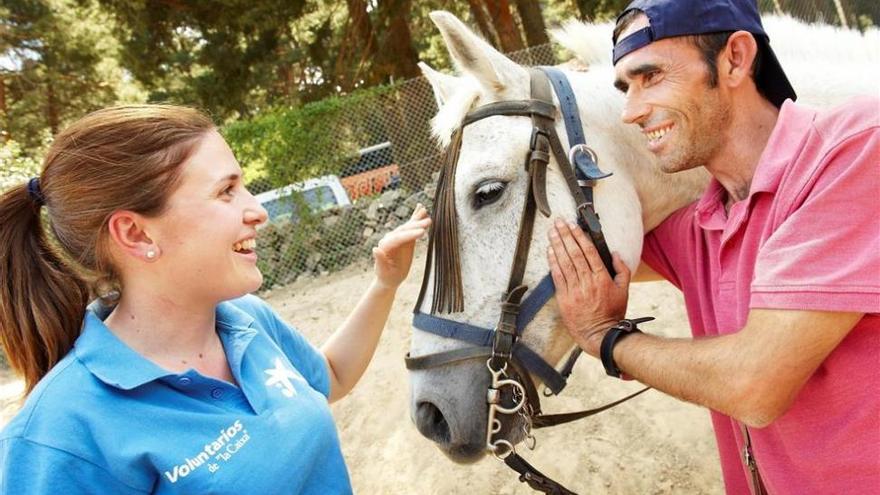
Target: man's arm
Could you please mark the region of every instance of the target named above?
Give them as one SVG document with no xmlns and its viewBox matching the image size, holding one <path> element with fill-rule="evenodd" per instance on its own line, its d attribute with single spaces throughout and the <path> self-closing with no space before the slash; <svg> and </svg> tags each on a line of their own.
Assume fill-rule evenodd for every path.
<svg viewBox="0 0 880 495">
<path fill-rule="evenodd" d="M 621 340 L 614 350 L 615 362 L 622 371 L 644 383 L 678 398 L 717 410 L 753 427 L 765 427 L 786 412 L 808 379 L 862 317 L 861 313 L 753 309 L 744 328 L 737 333 L 705 339 L 669 339 L 638 333 Z"/>
</svg>

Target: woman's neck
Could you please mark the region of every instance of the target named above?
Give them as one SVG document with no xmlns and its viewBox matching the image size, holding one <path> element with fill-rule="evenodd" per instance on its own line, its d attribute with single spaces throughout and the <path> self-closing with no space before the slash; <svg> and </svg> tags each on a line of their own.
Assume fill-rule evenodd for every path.
<svg viewBox="0 0 880 495">
<path fill-rule="evenodd" d="M 190 369 L 195 369 L 205 375 L 228 381 L 233 381 L 222 344 L 216 331 L 215 305 L 205 304 L 201 305 L 185 304 L 179 300 L 166 297 L 148 297 L 133 295 L 123 295 L 119 302 L 103 323 L 121 340 L 135 351 L 162 367 L 171 371 L 180 372 Z"/>
</svg>

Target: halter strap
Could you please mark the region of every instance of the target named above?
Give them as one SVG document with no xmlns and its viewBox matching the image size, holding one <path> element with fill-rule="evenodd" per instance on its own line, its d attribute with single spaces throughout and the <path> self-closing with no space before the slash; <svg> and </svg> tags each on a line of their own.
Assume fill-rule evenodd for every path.
<svg viewBox="0 0 880 495">
<path fill-rule="evenodd" d="M 580 116 L 578 103 L 573 90 L 565 74 L 560 70 L 553 67 L 543 66 L 539 68 L 546 74 L 554 89 L 559 102 L 568 140 L 569 150 L 579 145 L 586 145 L 586 140 Z M 610 176 L 613 174 L 602 172 L 591 155 L 587 153 L 575 153 L 572 162 L 578 181 L 585 180 L 599 180 Z"/>
<path fill-rule="evenodd" d="M 556 107 L 550 102 L 534 99 L 528 100 L 515 100 L 495 102 L 484 105 L 468 113 L 464 118 L 461 127 L 464 127 L 485 118 L 495 116 L 533 116 L 537 115 L 552 120 L 556 117 Z"/>
</svg>

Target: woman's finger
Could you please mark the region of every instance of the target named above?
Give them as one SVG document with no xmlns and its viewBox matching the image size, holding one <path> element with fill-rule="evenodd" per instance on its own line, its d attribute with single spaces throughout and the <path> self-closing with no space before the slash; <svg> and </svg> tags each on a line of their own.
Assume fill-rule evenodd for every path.
<svg viewBox="0 0 880 495">
<path fill-rule="evenodd" d="M 413 228 L 415 229 L 399 230 L 393 231 L 387 234 L 380 240 L 380 244 L 383 249 L 396 249 L 403 245 L 414 241 L 425 234 L 426 230 L 422 228 Z"/>
<path fill-rule="evenodd" d="M 426 217 L 428 213 L 426 208 L 419 202 L 414 209 L 411 216 L 411 220 L 415 220 L 420 219 Z"/>
</svg>

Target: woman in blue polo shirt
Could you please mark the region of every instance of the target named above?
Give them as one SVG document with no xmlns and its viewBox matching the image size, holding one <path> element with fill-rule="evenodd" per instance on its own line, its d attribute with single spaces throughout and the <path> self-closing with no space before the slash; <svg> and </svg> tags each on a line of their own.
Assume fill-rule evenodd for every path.
<svg viewBox="0 0 880 495">
<path fill-rule="evenodd" d="M 88 115 L 59 134 L 48 152 L 40 177 L 0 195 L 0 337 L 12 367 L 24 377 L 28 396 L 23 408 L 0 434 L 0 494 L 148 493 L 350 493 L 351 487 L 328 404 L 346 395 L 360 378 L 373 355 L 397 288 L 409 272 L 415 240 L 424 234 L 431 220 L 420 206 L 409 221 L 384 237 L 374 250 L 375 279 L 349 317 L 319 351 L 279 318 L 268 305 L 249 293 L 259 288 L 263 279 L 256 265 L 257 226 L 266 220 L 266 212 L 243 185 L 241 168 L 208 117 L 187 107 L 147 105 L 111 108 Z M 100 294 L 104 303 L 87 306 L 91 294 Z"/>
</svg>

